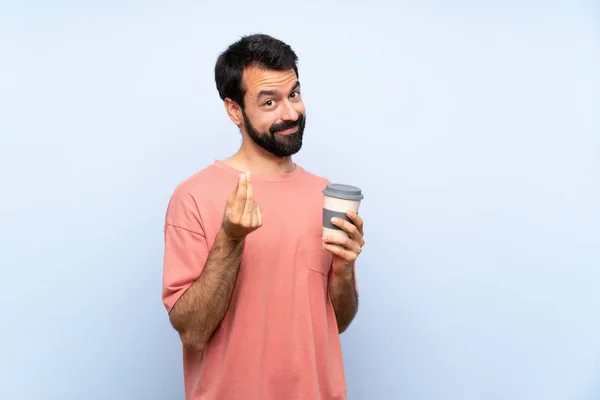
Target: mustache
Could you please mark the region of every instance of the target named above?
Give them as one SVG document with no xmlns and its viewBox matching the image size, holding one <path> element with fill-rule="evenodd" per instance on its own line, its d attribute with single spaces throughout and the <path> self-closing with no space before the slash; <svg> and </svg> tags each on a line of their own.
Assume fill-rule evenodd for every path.
<svg viewBox="0 0 600 400">
<path fill-rule="evenodd" d="M 274 124 L 270 127 L 269 131 L 271 135 L 272 135 L 278 132 L 297 127 L 301 127 L 302 126 L 304 122 L 304 118 L 303 114 L 299 114 L 297 120 L 293 121 L 284 121 L 280 123 Z"/>
</svg>

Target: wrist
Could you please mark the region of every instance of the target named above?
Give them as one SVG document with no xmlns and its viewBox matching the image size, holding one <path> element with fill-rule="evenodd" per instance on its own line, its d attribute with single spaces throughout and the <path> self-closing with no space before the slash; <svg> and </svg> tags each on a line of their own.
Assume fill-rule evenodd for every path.
<svg viewBox="0 0 600 400">
<path fill-rule="evenodd" d="M 332 270 L 332 277 L 336 280 L 346 282 L 352 282 L 354 273 L 353 269 L 353 265 L 348 265 L 343 268 Z"/>
<path fill-rule="evenodd" d="M 245 239 L 245 237 L 237 237 L 230 234 L 223 228 L 221 228 L 218 234 L 218 239 L 219 239 L 223 242 L 233 245 L 241 244 Z"/>
</svg>

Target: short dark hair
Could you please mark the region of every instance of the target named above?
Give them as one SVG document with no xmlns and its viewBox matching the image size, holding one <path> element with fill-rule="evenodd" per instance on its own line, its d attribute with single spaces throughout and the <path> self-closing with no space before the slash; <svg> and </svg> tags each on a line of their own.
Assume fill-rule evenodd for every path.
<svg viewBox="0 0 600 400">
<path fill-rule="evenodd" d="M 264 34 L 255 34 L 246 36 L 231 45 L 218 57 L 215 67 L 215 81 L 219 95 L 222 100 L 229 98 L 236 102 L 240 107 L 244 107 L 243 100 L 246 90 L 242 84 L 242 75 L 244 70 L 250 66 L 254 66 L 270 70 L 283 71 L 293 69 L 298 77 L 297 56 L 290 46 L 280 40 Z"/>
</svg>

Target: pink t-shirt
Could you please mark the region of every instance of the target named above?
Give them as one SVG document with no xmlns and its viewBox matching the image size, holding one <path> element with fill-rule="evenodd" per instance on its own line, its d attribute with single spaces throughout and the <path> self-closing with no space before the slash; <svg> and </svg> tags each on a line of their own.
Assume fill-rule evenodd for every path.
<svg viewBox="0 0 600 400">
<path fill-rule="evenodd" d="M 335 315 L 328 293 L 328 277 L 332 256 L 322 248 L 322 227 L 323 189 L 328 181 L 297 166 L 292 173 L 274 176 L 252 176 L 255 198 L 263 213 L 263 226 L 247 237 L 238 277 L 229 308 L 222 322 L 201 353 L 183 346 L 184 379 L 186 398 L 190 400 L 282 400 L 347 399 L 342 352 Z M 169 204 L 166 217 L 163 294 L 164 305 L 169 312 L 181 295 L 194 283 L 201 273 L 210 249 L 221 226 L 226 200 L 237 185 L 239 172 L 220 161 L 214 163 L 183 182 L 176 188 Z"/>
</svg>

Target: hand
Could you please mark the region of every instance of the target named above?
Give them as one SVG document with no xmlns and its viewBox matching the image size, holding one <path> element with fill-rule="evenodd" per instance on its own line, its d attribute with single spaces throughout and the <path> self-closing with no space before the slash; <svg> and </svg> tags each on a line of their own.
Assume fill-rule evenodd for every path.
<svg viewBox="0 0 600 400">
<path fill-rule="evenodd" d="M 249 174 L 244 173 L 240 175 L 239 181 L 237 186 L 228 199 L 227 202 L 222 225 L 222 231 L 230 238 L 236 240 L 244 239 L 247 235 L 262 226 L 263 218 L 261 210 L 254 198 L 252 182 Z"/>
<path fill-rule="evenodd" d="M 347 211 L 347 215 L 353 223 L 337 218 L 332 219 L 332 223 L 340 228 L 348 234 L 348 237 L 332 235 L 323 238 L 324 244 L 324 249 L 328 251 L 333 255 L 332 262 L 332 272 L 337 275 L 344 275 L 352 273 L 352 268 L 365 243 L 363 235 L 363 221 L 359 215 L 352 211 Z"/>
</svg>

